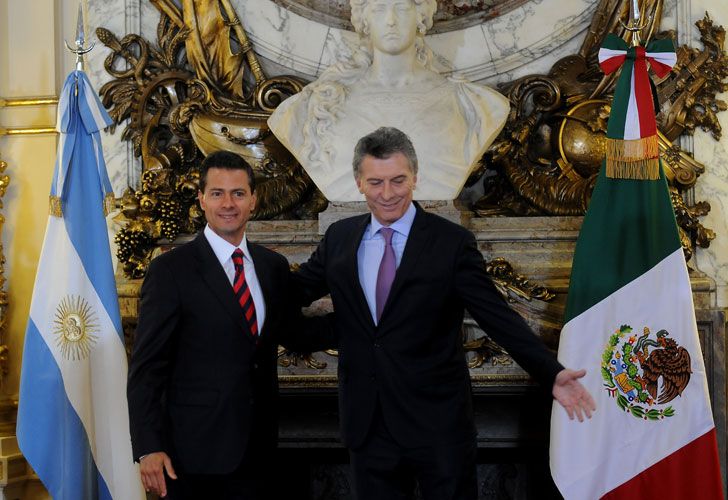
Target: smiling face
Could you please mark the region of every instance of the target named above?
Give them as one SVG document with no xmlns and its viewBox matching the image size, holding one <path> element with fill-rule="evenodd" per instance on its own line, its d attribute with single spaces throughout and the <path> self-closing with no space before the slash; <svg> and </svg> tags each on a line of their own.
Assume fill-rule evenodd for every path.
<svg viewBox="0 0 728 500">
<path fill-rule="evenodd" d="M 370 0 L 366 6 L 364 16 L 374 48 L 386 54 L 397 55 L 414 45 L 417 32 L 417 11 L 414 4 L 411 0 Z"/>
<path fill-rule="evenodd" d="M 371 212 L 380 223 L 386 226 L 390 225 L 402 217 L 412 202 L 416 179 L 404 154 L 397 152 L 384 159 L 379 159 L 369 155 L 364 156 L 361 163 L 357 183 L 359 190 L 365 197 L 368 206 Z"/>
<path fill-rule="evenodd" d="M 209 226 L 214 232 L 233 245 L 239 245 L 244 235 L 246 225 L 255 207 L 256 197 L 251 191 L 248 173 L 241 169 L 225 169 L 212 167 L 207 172 L 205 188 L 204 192 L 198 192 L 198 199 Z"/>
</svg>

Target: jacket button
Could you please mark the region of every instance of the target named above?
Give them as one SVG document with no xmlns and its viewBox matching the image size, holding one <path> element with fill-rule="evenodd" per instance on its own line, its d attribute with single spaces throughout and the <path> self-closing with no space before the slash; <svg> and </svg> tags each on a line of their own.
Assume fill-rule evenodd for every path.
<svg viewBox="0 0 728 500">
<path fill-rule="evenodd" d="M 382 346 L 377 342 L 376 342 L 373 344 L 375 348 L 378 348 Z"/>
</svg>

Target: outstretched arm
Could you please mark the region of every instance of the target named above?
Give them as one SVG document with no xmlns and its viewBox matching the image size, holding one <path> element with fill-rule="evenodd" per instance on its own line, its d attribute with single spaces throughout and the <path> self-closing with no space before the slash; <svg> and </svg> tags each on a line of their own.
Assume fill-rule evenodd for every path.
<svg viewBox="0 0 728 500">
<path fill-rule="evenodd" d="M 584 419 L 584 416 L 591 418 L 592 412 L 596 410 L 595 402 L 591 395 L 578 379 L 583 377 L 587 372 L 584 370 L 573 370 L 565 368 L 558 373 L 554 382 L 552 392 L 554 398 L 566 411 L 570 419 L 577 418 L 581 423 Z"/>
</svg>

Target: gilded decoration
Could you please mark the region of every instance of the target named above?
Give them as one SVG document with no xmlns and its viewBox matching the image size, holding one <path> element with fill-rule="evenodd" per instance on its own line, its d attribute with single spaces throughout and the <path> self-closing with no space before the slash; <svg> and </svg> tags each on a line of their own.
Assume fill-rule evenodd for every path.
<svg viewBox="0 0 728 500">
<path fill-rule="evenodd" d="M 115 237 L 119 249 L 117 255 L 128 277 L 137 278 L 144 276 L 154 245 L 163 240 L 173 241 L 179 234 L 196 232 L 203 224 L 202 212 L 197 204 L 198 172 L 196 167 L 203 156 L 220 149 L 231 150 L 246 158 L 254 167 L 258 184 L 258 208 L 253 217 L 260 219 L 309 217 L 325 208 L 326 204 L 300 167 L 269 131 L 265 121 L 281 100 L 301 89 L 304 83 L 292 77 L 267 78 L 263 73 L 252 47 L 229 1 L 184 0 L 180 10 L 172 0 L 152 0 L 160 14 L 157 47 L 134 33 L 119 39 L 107 29 L 99 28 L 96 36 L 112 51 L 105 61 L 105 69 L 115 78 L 100 89 L 104 104 L 117 125 L 129 120 L 121 138 L 132 142 L 135 155 L 143 160 L 142 182 L 139 190 L 128 189 L 118 202 L 124 227 Z"/>
<path fill-rule="evenodd" d="M 601 0 L 579 53 L 557 61 L 547 75 L 533 75 L 522 78 L 501 88 L 513 104 L 505 129 L 484 156 L 481 168 L 470 178 L 470 184 L 481 183 L 485 194 L 472 208 L 480 216 L 505 215 L 580 215 L 584 213 L 607 147 L 606 130 L 612 92 L 617 75 L 604 76 L 598 68 L 596 57 L 602 39 L 609 33 L 617 33 L 630 43 L 632 34 L 624 25 L 629 13 L 629 1 Z M 726 102 L 716 99 L 716 95 L 728 89 L 728 59 L 724 50 L 725 29 L 714 25 L 707 12 L 705 18 L 695 23 L 701 34 L 702 50 L 682 45 L 677 50 L 677 64 L 669 75 L 660 81 L 654 81 L 661 110 L 658 116 L 659 148 L 669 183 L 686 257 L 691 257 L 695 246 L 708 247 L 716 233 L 700 224 L 699 218 L 709 212 L 710 206 L 705 200 L 688 205 L 683 194 L 692 187 L 706 168 L 676 144 L 680 135 L 693 133 L 698 128 L 710 133 L 717 139 L 722 135 L 717 113 L 727 108 Z M 642 40 L 669 37 L 674 38 L 674 32 L 658 32 L 663 3 L 659 0 L 648 0 L 641 5 L 648 21 L 640 33 Z"/>
<path fill-rule="evenodd" d="M 134 153 L 143 159 L 142 183 L 137 190 L 129 188 L 117 202 L 124 227 L 116 236 L 119 259 L 128 278 L 143 277 L 154 247 L 181 234 L 195 233 L 204 222 L 196 200 L 198 173 L 196 167 L 203 156 L 219 149 L 235 150 L 253 164 L 259 184 L 257 219 L 311 219 L 328 205 L 297 162 L 269 131 L 265 120 L 283 99 L 301 90 L 305 82 L 289 76 L 266 77 L 231 1 L 184 0 L 179 8 L 173 0 L 149 0 L 160 11 L 156 45 L 133 33 L 120 39 L 102 27 L 96 35 L 111 50 L 104 67 L 114 78 L 99 91 L 116 124 L 127 123 L 121 138 L 132 142 Z M 469 179 L 468 186 L 479 185 L 485 194 L 470 207 L 477 216 L 576 215 L 584 214 L 606 147 L 606 123 L 616 75 L 605 76 L 599 71 L 595 56 L 606 33 L 617 33 L 630 43 L 632 34 L 624 27 L 630 13 L 628 0 L 602 0 L 597 6 L 588 32 L 578 52 L 556 62 L 547 75 L 531 75 L 506 84 L 500 90 L 511 100 L 511 110 L 503 132 L 484 155 L 479 168 Z M 728 65 L 724 49 L 725 29 L 714 25 L 707 13 L 697 24 L 703 48 L 679 46 L 676 68 L 662 81 L 655 81 L 661 112 L 657 117 L 660 134 L 659 147 L 669 182 L 686 256 L 691 256 L 695 246 L 707 247 L 716 234 L 699 221 L 711 209 L 707 202 L 686 203 L 684 195 L 706 168 L 679 147 L 678 138 L 699 128 L 719 138 L 722 132 L 716 115 L 728 107 L 715 96 L 727 89 Z M 674 33 L 659 31 L 663 1 L 646 0 L 641 8 L 649 21 L 639 34 L 643 41 L 661 37 L 674 37 Z M 451 9 L 442 15 L 458 14 L 457 8 L 470 10 L 464 14 L 482 15 L 485 11 L 516 4 L 507 2 L 446 2 Z"/>
<path fill-rule="evenodd" d="M 4 274 L 6 261 L 2 244 L 0 241 L 0 342 L 5 341 L 7 325 L 8 294 L 5 288 L 6 279 Z M 5 172 L 7 168 L 7 162 L 0 160 L 0 209 L 4 209 L 2 199 L 5 195 L 8 186 L 10 182 L 10 177 Z M 3 343 L 0 347 L 0 387 L 4 381 L 9 369 L 8 364 L 8 346 Z M 0 212 L 0 233 L 1 235 L 5 219 L 4 215 Z"/>
</svg>

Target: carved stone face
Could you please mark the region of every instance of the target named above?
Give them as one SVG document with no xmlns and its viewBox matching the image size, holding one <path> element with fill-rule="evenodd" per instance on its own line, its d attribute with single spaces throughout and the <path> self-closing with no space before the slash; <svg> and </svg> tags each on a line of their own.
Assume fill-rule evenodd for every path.
<svg viewBox="0 0 728 500">
<path fill-rule="evenodd" d="M 396 55 L 403 52 L 414 44 L 417 33 L 417 13 L 414 3 L 410 0 L 370 0 L 365 9 L 365 20 L 369 30 L 369 35 L 375 49 L 387 54 Z"/>
</svg>

